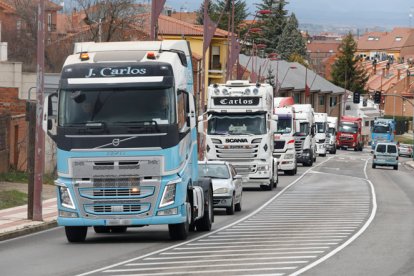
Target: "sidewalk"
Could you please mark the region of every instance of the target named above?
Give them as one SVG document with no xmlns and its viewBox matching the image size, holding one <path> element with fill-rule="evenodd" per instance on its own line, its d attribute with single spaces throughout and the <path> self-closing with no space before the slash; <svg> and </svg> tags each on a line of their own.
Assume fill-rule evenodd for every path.
<svg viewBox="0 0 414 276">
<path fill-rule="evenodd" d="M 33 221 L 27 219 L 27 205 L 6 209 L 0 211 L 0 241 L 20 236 L 39 231 L 48 229 L 56 226 L 57 210 L 57 205 L 56 198 L 51 198 L 53 199 L 44 200 L 42 204 L 42 213 L 43 221 Z"/>
<path fill-rule="evenodd" d="M 404 163 L 414 169 L 414 161 L 408 161 L 406 162 Z"/>
</svg>

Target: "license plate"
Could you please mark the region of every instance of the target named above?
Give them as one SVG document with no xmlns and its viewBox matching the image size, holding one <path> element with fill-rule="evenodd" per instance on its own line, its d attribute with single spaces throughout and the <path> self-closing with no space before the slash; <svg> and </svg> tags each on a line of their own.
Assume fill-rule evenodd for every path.
<svg viewBox="0 0 414 276">
<path fill-rule="evenodd" d="M 106 225 L 109 226 L 119 226 L 130 225 L 132 224 L 132 220 L 126 219 L 109 219 L 107 220 L 106 221 Z"/>
</svg>

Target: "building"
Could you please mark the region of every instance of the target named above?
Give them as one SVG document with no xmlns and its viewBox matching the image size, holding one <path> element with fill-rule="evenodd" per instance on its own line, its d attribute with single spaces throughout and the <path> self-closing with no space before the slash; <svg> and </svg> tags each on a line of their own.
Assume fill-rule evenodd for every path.
<svg viewBox="0 0 414 276">
<path fill-rule="evenodd" d="M 358 49 L 356 54 L 367 60 L 373 60 L 382 61 L 391 60 L 400 63 L 414 57 L 414 28 L 409 28 L 398 27 L 389 32 L 370 32 L 366 33 L 358 39 Z"/>
<path fill-rule="evenodd" d="M 330 76 L 326 73 L 331 71 L 331 68 L 326 68 L 332 66 L 330 57 L 336 57 L 338 52 L 339 46 L 341 45 L 341 41 L 335 40 L 311 40 L 306 44 L 307 49 L 307 53 L 311 68 L 319 75 L 324 78 L 330 78 Z"/>
<path fill-rule="evenodd" d="M 259 75 L 258 78 L 261 82 L 265 81 L 269 76 L 269 72 L 271 72 L 274 82 L 278 84 L 279 89 L 276 89 L 275 94 L 277 96 L 293 97 L 295 102 L 299 104 L 311 104 L 316 112 L 327 113 L 331 116 L 335 116 L 339 118 L 343 112 L 345 89 L 335 85 L 302 65 L 298 63 L 289 62 L 282 60 L 271 61 L 257 57 L 252 57 L 240 55 L 239 60 L 241 65 L 246 68 L 250 73 L 255 72 Z M 305 90 L 308 90 L 310 95 L 306 96 Z"/>
</svg>

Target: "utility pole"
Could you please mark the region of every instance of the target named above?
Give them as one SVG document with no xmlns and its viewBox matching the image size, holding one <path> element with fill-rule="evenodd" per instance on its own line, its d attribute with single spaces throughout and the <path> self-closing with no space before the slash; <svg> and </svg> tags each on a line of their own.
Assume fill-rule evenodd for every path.
<svg viewBox="0 0 414 276">
<path fill-rule="evenodd" d="M 165 4 L 166 0 L 152 0 L 151 11 L 151 15 L 150 34 L 150 40 L 157 40 L 158 30 L 158 19 L 162 11 Z"/>
<path fill-rule="evenodd" d="M 37 90 L 36 97 L 37 101 L 36 110 L 36 126 L 35 149 L 35 155 L 34 160 L 35 164 L 34 173 L 34 186 L 33 209 L 33 220 L 38 221 L 42 221 L 42 191 L 44 167 L 44 159 L 45 137 L 42 127 L 43 111 L 44 87 L 44 64 L 45 56 L 44 58 L 45 36 L 45 0 L 40 0 L 38 4 L 38 16 L 37 47 Z"/>
</svg>

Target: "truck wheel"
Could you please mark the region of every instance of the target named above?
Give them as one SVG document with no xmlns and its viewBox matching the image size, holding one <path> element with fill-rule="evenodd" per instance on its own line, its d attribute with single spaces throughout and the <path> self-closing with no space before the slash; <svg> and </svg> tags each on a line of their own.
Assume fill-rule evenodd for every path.
<svg viewBox="0 0 414 276">
<path fill-rule="evenodd" d="M 398 170 L 398 165 L 396 165 L 392 168 L 395 170 Z"/>
<path fill-rule="evenodd" d="M 113 226 L 111 227 L 110 228 L 110 232 L 113 233 L 125 233 L 127 230 L 127 226 Z"/>
<path fill-rule="evenodd" d="M 213 196 L 212 187 L 213 186 L 209 185 L 208 192 L 208 197 L 206 200 L 206 204 L 203 217 L 195 222 L 196 227 L 198 231 L 210 231 L 212 227 L 212 224 L 214 220 L 213 203 Z"/>
<path fill-rule="evenodd" d="M 234 215 L 235 211 L 235 199 L 234 194 L 232 198 L 231 206 L 226 208 L 226 214 L 229 215 Z"/>
<path fill-rule="evenodd" d="M 376 165 L 374 164 L 372 164 L 372 168 L 375 169 L 376 167 Z"/>
<path fill-rule="evenodd" d="M 168 225 L 170 238 L 173 240 L 183 240 L 187 239 L 189 232 L 190 228 L 191 216 L 191 205 L 188 201 L 188 198 L 185 205 L 186 207 L 186 221 L 182 223 L 176 224 L 170 224 Z"/>
<path fill-rule="evenodd" d="M 65 226 L 65 231 L 67 239 L 69 242 L 73 242 L 77 243 L 80 242 L 84 242 L 86 238 L 87 232 L 88 227 L 84 226 Z"/>
</svg>

